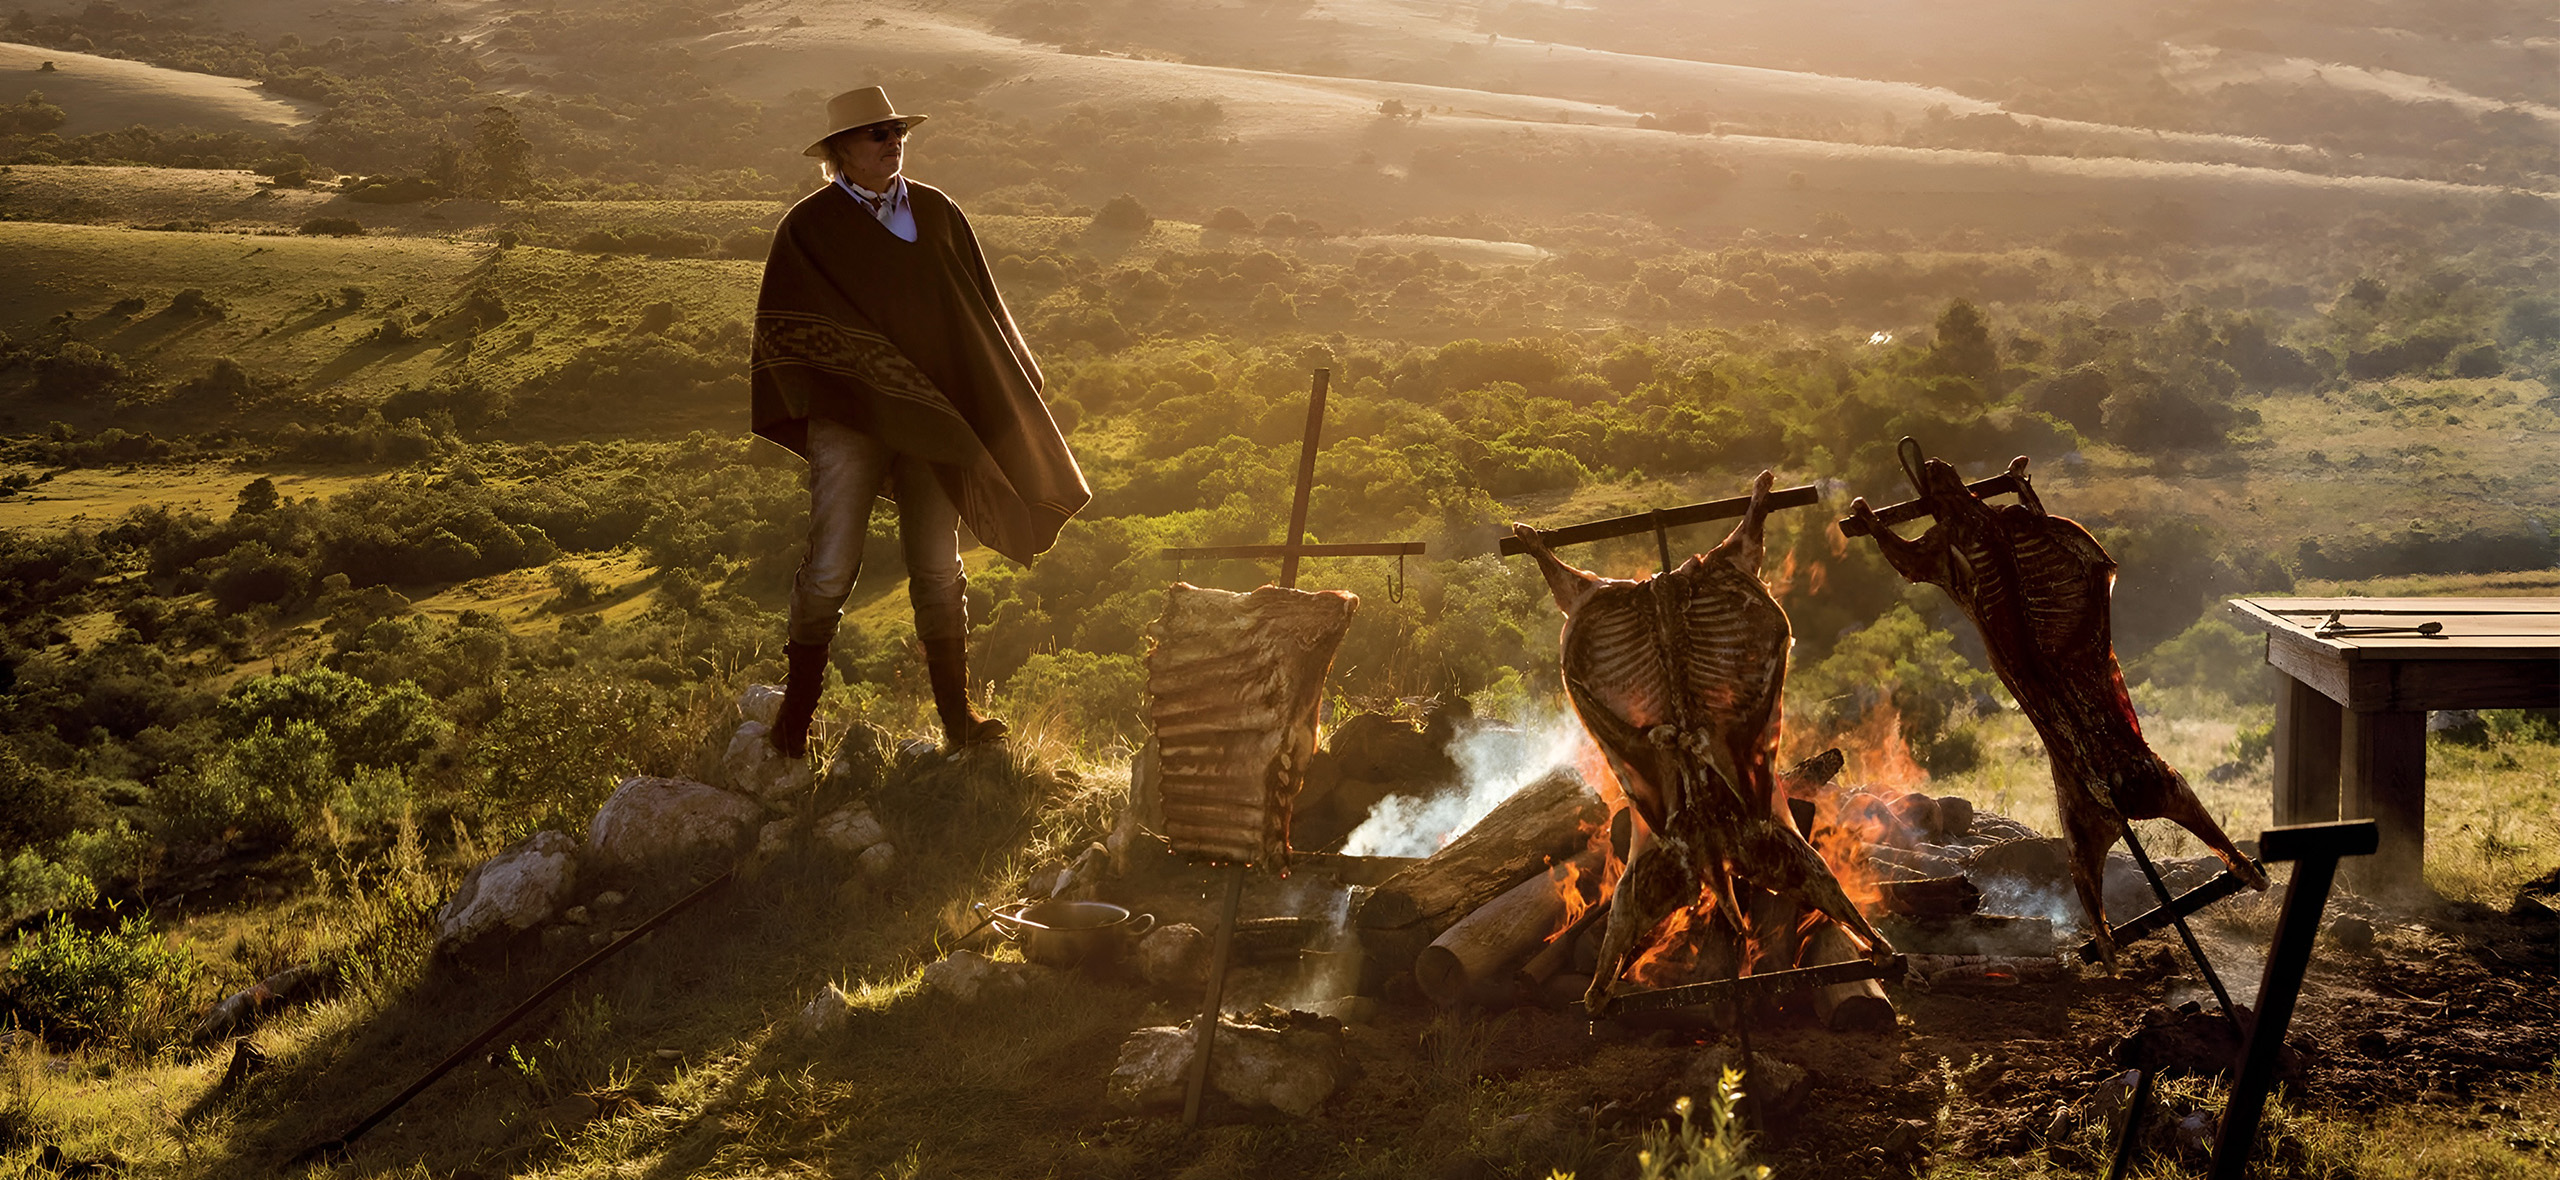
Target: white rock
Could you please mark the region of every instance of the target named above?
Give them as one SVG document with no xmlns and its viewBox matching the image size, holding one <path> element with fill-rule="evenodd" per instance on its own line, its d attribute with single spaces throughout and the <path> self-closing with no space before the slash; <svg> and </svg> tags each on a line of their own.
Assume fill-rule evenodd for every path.
<svg viewBox="0 0 2560 1180">
<path fill-rule="evenodd" d="M 526 930 L 552 917 L 574 887 L 579 867 L 576 843 L 557 831 L 543 831 L 487 860 L 469 873 L 436 917 L 439 950 L 455 951 L 491 934 L 508 934 Z"/>
<path fill-rule="evenodd" d="M 886 882 L 894 872 L 896 861 L 896 854 L 893 846 L 884 841 L 864 849 L 857 859 L 857 867 L 864 879 L 876 884 Z"/>
<path fill-rule="evenodd" d="M 815 823 L 814 834 L 818 841 L 847 855 L 856 855 L 871 847 L 883 843 L 887 837 L 884 827 L 867 807 L 849 806 L 822 817 Z"/>
<path fill-rule="evenodd" d="M 927 966 L 920 977 L 923 989 L 964 1004 L 973 1003 L 992 995 L 1017 991 L 1027 985 L 1033 972 L 1042 970 L 1026 963 L 992 960 L 975 951 L 961 950 L 942 960 Z"/>
<path fill-rule="evenodd" d="M 607 890 L 597 894 L 589 903 L 587 908 L 596 913 L 605 913 L 619 908 L 627 900 L 624 894 L 618 891 Z"/>
<path fill-rule="evenodd" d="M 797 1027 L 804 1035 L 821 1036 L 843 1027 L 851 1015 L 853 1000 L 832 981 L 804 1007 L 797 1020 Z"/>
<path fill-rule="evenodd" d="M 575 926 L 584 926 L 591 920 L 590 912 L 586 906 L 572 906 L 562 912 L 560 919 L 564 924 Z"/>
<path fill-rule="evenodd" d="M 737 706 L 742 719 L 759 723 L 769 727 L 776 721 L 784 693 L 782 686 L 761 684 L 747 686 L 738 697 Z"/>
<path fill-rule="evenodd" d="M 772 804 L 807 793 L 815 781 L 811 759 L 786 757 L 774 749 L 768 737 L 769 729 L 764 722 L 750 721 L 739 726 L 725 754 L 723 768 L 728 787 Z"/>
<path fill-rule="evenodd" d="M 1177 922 L 1157 927 L 1138 942 L 1136 956 L 1141 975 L 1152 988 L 1175 993 L 1196 992 L 1206 984 L 1212 947 L 1208 937 L 1193 924 Z"/>
<path fill-rule="evenodd" d="M 1302 1119 L 1319 1113 L 1349 1071 L 1340 1025 L 1331 1022 L 1299 1024 L 1283 1030 L 1222 1019 L 1214 1044 L 1210 1084 L 1222 1094 L 1245 1107 L 1275 1109 Z M 1121 1108 L 1135 1112 L 1181 1105 L 1195 1047 L 1188 1027 L 1162 1026 L 1137 1030 L 1124 1044 L 1120 1057 L 1107 1082 L 1107 1097 Z"/>
<path fill-rule="evenodd" d="M 601 808 L 592 823 L 586 851 L 589 868 L 625 870 L 698 857 L 729 859 L 747 842 L 766 813 L 753 799 L 701 783 L 673 778 L 637 777 L 625 780 Z"/>
<path fill-rule="evenodd" d="M 758 860 L 767 860 L 779 855 L 790 846 L 793 821 L 788 819 L 778 819 L 764 825 L 759 832 L 754 857 Z"/>
</svg>

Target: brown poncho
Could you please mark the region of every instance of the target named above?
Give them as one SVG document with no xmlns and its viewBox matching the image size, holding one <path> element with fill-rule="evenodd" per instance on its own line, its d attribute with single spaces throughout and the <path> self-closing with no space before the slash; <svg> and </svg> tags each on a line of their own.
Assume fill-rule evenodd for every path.
<svg viewBox="0 0 2560 1180">
<path fill-rule="evenodd" d="M 943 192 L 910 180 L 907 187 L 919 237 L 912 244 L 898 238 L 841 188 L 831 184 L 798 202 L 776 230 L 760 290 L 751 360 L 752 430 L 806 457 L 807 421 L 815 415 L 835 419 L 877 437 L 893 451 L 931 462 L 962 517 L 980 543 L 1023 563 L 1051 546 L 1064 522 L 1091 498 L 1081 472 L 1039 395 L 1042 377 L 996 289 L 974 234 L 957 206 Z"/>
</svg>

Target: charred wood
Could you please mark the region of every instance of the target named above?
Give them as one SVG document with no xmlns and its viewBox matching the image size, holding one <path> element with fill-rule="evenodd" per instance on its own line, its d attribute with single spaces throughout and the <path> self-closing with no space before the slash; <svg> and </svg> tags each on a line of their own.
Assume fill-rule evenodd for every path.
<svg viewBox="0 0 2560 1180">
<path fill-rule="evenodd" d="M 1422 931 L 1423 945 L 1470 912 L 1524 881 L 1542 874 L 1551 863 L 1571 859 L 1589 845 L 1591 833 L 1607 820 L 1607 808 L 1597 794 L 1572 771 L 1560 769 L 1522 788 L 1444 848 L 1382 882 L 1363 905 L 1357 918 L 1366 940 L 1370 931 Z"/>
</svg>

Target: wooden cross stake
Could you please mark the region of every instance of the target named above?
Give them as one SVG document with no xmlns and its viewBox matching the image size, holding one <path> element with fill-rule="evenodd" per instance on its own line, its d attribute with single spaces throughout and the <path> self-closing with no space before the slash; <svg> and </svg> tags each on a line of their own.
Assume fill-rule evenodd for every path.
<svg viewBox="0 0 2560 1180">
<path fill-rule="evenodd" d="M 1427 549 L 1423 542 L 1364 544 L 1307 544 L 1305 531 L 1329 383 L 1329 369 L 1318 368 L 1314 374 L 1286 541 L 1283 545 L 1248 545 L 1165 548 L 1162 555 L 1172 558 L 1280 558 L 1281 568 L 1277 586 L 1296 589 L 1300 560 L 1305 557 L 1374 556 L 1420 556 Z M 1230 864 L 1221 917 L 1214 939 L 1205 1000 L 1196 1024 L 1196 1050 L 1185 1098 L 1184 1125 L 1196 1128 L 1209 1075 L 1215 1036 L 1222 1009 L 1224 979 L 1231 954 L 1246 866 L 1240 861 Z"/>
<path fill-rule="evenodd" d="M 1672 527 L 1741 517 L 1747 513 L 1752 499 L 1746 495 L 1594 521 L 1560 528 L 1539 530 L 1539 538 L 1549 549 L 1653 531 L 1656 538 L 1663 573 L 1674 567 L 1666 531 Z M 1822 496 L 1816 485 L 1771 490 L 1767 503 L 1771 510 L 1816 505 Z M 1520 538 L 1513 536 L 1502 539 L 1499 551 L 1506 556 L 1527 553 L 1527 544 Z"/>
</svg>

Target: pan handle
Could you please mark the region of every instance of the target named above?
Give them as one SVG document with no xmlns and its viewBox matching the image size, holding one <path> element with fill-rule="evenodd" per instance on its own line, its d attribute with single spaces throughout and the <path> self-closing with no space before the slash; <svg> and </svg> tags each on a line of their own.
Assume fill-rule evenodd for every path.
<svg viewBox="0 0 2560 1180">
<path fill-rule="evenodd" d="M 1024 930 L 1047 930 L 1046 926 L 1023 917 L 1022 913 L 1031 903 L 1025 899 L 991 906 L 982 902 L 972 904 L 973 911 L 984 915 L 979 927 L 993 926 L 1001 939 L 1020 942 Z"/>
</svg>

